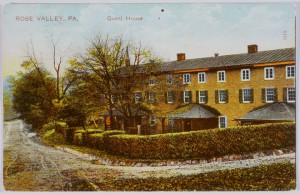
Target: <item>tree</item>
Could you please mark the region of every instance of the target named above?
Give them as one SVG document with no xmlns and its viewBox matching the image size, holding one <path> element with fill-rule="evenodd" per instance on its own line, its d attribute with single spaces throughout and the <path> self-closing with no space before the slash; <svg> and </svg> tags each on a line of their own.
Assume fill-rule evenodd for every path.
<svg viewBox="0 0 300 194">
<path fill-rule="evenodd" d="M 87 50 L 86 54 L 72 59 L 70 61 L 72 72 L 76 74 L 78 79 L 82 79 L 95 90 L 98 97 L 98 101 L 104 101 L 103 105 L 107 110 L 111 119 L 111 126 L 114 130 L 115 122 L 113 112 L 117 110 L 123 115 L 126 120 L 130 120 L 130 118 L 136 115 L 141 110 L 145 109 L 144 103 L 135 103 L 134 93 L 137 89 L 141 89 L 148 85 L 148 78 L 152 76 L 155 72 L 160 63 L 159 57 L 154 57 L 149 49 L 144 48 L 140 43 L 136 45 L 125 40 L 121 37 L 112 38 L 108 37 L 97 37 L 90 41 L 90 46 Z M 142 99 L 147 99 L 147 96 Z"/>
<path fill-rule="evenodd" d="M 16 112 L 20 113 L 20 118 L 26 122 L 32 124 L 34 129 L 38 129 L 44 124 L 48 122 L 55 112 L 52 105 L 52 100 L 55 95 L 55 79 L 44 69 L 40 67 L 39 71 L 35 69 L 30 70 L 25 73 L 19 73 L 18 77 L 13 77 L 10 81 L 13 85 L 12 91 L 13 103 L 13 107 Z"/>
<path fill-rule="evenodd" d="M 31 46 L 28 50 L 26 60 L 20 65 L 24 68 L 25 72 L 32 74 L 34 72 L 35 81 L 40 84 L 40 87 L 43 87 L 43 95 L 47 102 L 47 106 L 50 106 L 52 112 L 47 116 L 49 117 L 44 119 L 48 120 L 52 120 L 56 125 L 56 121 L 59 120 L 58 113 L 62 109 L 63 105 L 63 101 L 66 94 L 68 90 L 76 79 L 70 74 L 66 73 L 62 76 L 61 69 L 62 61 L 63 57 L 57 55 L 57 46 L 52 39 L 52 65 L 55 72 L 55 78 L 51 77 L 49 72 L 46 71 L 45 66 L 42 59 L 38 59 L 35 53 L 34 47 L 31 41 Z M 49 88 L 48 82 L 49 76 L 55 81 L 55 87 Z"/>
</svg>

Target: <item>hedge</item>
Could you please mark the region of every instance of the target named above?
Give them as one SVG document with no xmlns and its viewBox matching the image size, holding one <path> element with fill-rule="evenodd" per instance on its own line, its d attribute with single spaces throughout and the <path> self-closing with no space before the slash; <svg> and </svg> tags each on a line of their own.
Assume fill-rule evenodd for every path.
<svg viewBox="0 0 300 194">
<path fill-rule="evenodd" d="M 112 135 L 122 134 L 126 133 L 124 131 L 116 130 L 109 131 L 95 130 L 91 129 L 87 129 L 87 131 L 81 130 L 79 130 L 75 131 L 74 138 L 74 144 L 79 145 L 86 145 L 89 147 L 96 148 L 101 150 L 105 150 L 105 146 L 104 139 Z"/>
<path fill-rule="evenodd" d="M 296 132 L 295 127 L 295 123 L 281 123 L 277 124 L 268 124 L 252 126 L 240 126 L 221 129 L 213 129 L 180 133 L 152 135 L 148 136 L 126 135 L 112 135 L 107 138 L 103 139 L 105 145 L 105 149 L 111 154 L 122 155 L 130 158 L 153 159 L 206 159 L 214 157 L 220 157 L 225 155 L 246 153 L 263 150 L 278 149 L 288 147 L 295 146 L 295 136 Z"/>
</svg>

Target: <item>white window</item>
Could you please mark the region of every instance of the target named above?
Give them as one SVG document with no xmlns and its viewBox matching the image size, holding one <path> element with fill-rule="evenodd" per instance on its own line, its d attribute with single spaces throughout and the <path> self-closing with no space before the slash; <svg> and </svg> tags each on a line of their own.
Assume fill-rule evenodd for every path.
<svg viewBox="0 0 300 194">
<path fill-rule="evenodd" d="M 248 103 L 252 101 L 252 90 L 250 89 L 242 89 L 242 99 L 243 103 Z"/>
<path fill-rule="evenodd" d="M 226 128 L 227 126 L 227 117 L 225 116 L 219 116 L 219 128 Z"/>
<path fill-rule="evenodd" d="M 168 91 L 167 94 L 167 103 L 174 103 L 175 93 L 174 91 Z"/>
<path fill-rule="evenodd" d="M 227 90 L 219 90 L 218 93 L 218 97 L 219 103 L 226 103 L 227 101 Z"/>
<path fill-rule="evenodd" d="M 150 78 L 149 82 L 149 86 L 153 86 L 156 85 L 156 81 L 155 77 L 151 77 L 153 78 Z"/>
<path fill-rule="evenodd" d="M 207 91 L 199 91 L 199 103 L 206 103 L 207 101 Z"/>
<path fill-rule="evenodd" d="M 191 74 L 183 74 L 183 84 L 190 84 L 191 82 Z"/>
<path fill-rule="evenodd" d="M 296 96 L 296 92 L 294 87 L 290 87 L 292 88 L 287 88 L 287 102 L 295 102 Z"/>
<path fill-rule="evenodd" d="M 172 74 L 168 74 L 167 77 L 167 84 L 171 85 L 173 82 L 173 75 Z"/>
<path fill-rule="evenodd" d="M 156 96 L 155 92 L 149 92 L 149 103 L 153 103 L 151 104 L 156 103 Z"/>
<path fill-rule="evenodd" d="M 183 95 L 184 93 L 183 99 L 184 97 L 184 103 L 190 103 L 190 97 L 191 99 L 190 93 L 192 92 L 188 91 L 184 91 Z"/>
<path fill-rule="evenodd" d="M 266 88 L 265 91 L 265 100 L 267 103 L 272 102 L 276 101 L 275 100 L 275 88 Z"/>
<path fill-rule="evenodd" d="M 226 80 L 226 76 L 225 71 L 218 71 L 217 74 L 217 78 L 218 82 L 225 82 Z"/>
<path fill-rule="evenodd" d="M 205 72 L 201 72 L 199 73 L 198 74 L 198 83 L 205 83 L 206 81 L 206 73 Z"/>
<path fill-rule="evenodd" d="M 287 79 L 294 78 L 295 78 L 295 66 L 287 66 L 286 69 L 286 77 Z"/>
<path fill-rule="evenodd" d="M 241 72 L 241 80 L 244 81 L 250 81 L 250 69 L 242 69 Z"/>
<path fill-rule="evenodd" d="M 135 99 L 135 103 L 139 103 L 142 102 L 142 92 L 135 92 L 134 95 Z"/>
<path fill-rule="evenodd" d="M 265 80 L 273 80 L 275 77 L 274 67 L 265 67 L 264 70 Z"/>
</svg>

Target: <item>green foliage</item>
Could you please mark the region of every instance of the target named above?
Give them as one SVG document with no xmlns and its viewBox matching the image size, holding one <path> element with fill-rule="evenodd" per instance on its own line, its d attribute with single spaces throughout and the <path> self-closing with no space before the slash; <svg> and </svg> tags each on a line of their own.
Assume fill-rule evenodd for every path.
<svg viewBox="0 0 300 194">
<path fill-rule="evenodd" d="M 112 191 L 284 191 L 295 190 L 296 186 L 295 182 L 296 178 L 296 171 L 295 164 L 287 163 L 276 163 L 273 164 L 243 169 L 237 169 L 197 174 L 196 175 L 180 176 L 168 178 L 155 178 L 135 179 L 137 178 L 129 179 L 121 179 L 107 185 L 107 190 Z"/>
<path fill-rule="evenodd" d="M 33 129 L 37 129 L 42 127 L 46 123 L 50 121 L 54 114 L 54 110 L 52 104 L 52 99 L 55 94 L 55 81 L 46 70 L 40 69 L 39 71 L 35 70 L 30 71 L 24 74 L 20 74 L 21 77 L 16 78 L 9 80 L 13 83 L 12 91 L 13 103 L 13 107 L 15 111 L 21 114 L 20 118 L 22 118 L 25 122 L 33 125 Z M 43 79 L 40 79 L 42 75 Z"/>
<path fill-rule="evenodd" d="M 278 149 L 288 147 L 295 146 L 295 136 L 296 132 L 295 127 L 295 123 L 282 123 L 278 124 L 269 124 L 253 126 L 241 126 L 222 129 L 214 129 L 181 133 L 153 135 L 149 136 L 125 135 L 113 135 L 104 139 L 107 151 L 111 154 L 120 155 L 131 158 L 156 159 L 208 159 L 214 157 L 219 157 L 232 154 L 239 154 L 263 150 Z"/>
<path fill-rule="evenodd" d="M 45 144 L 51 146 L 55 146 L 65 144 L 65 140 L 64 136 L 60 133 L 56 132 L 55 129 L 54 129 L 47 131 L 42 137 L 41 141 Z"/>
</svg>

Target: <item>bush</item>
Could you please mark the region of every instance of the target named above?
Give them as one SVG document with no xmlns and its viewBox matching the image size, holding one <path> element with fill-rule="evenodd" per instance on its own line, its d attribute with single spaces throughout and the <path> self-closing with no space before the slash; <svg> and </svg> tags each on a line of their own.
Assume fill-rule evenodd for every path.
<svg viewBox="0 0 300 194">
<path fill-rule="evenodd" d="M 278 124 L 268 124 L 253 126 L 240 126 L 223 129 L 213 129 L 171 134 L 164 134 L 147 136 L 127 135 L 112 135 L 104 139 L 105 149 L 111 154 L 116 154 L 132 158 L 151 159 L 206 159 L 214 157 L 219 157 L 231 154 L 241 154 L 255 151 L 277 149 L 288 147 L 295 146 L 295 123 L 280 123 Z"/>
<path fill-rule="evenodd" d="M 61 133 L 58 133 L 54 130 L 56 129 L 52 129 L 52 130 L 47 131 L 42 137 L 41 141 L 45 144 L 52 146 L 58 145 L 65 144 L 65 139 Z"/>
<path fill-rule="evenodd" d="M 101 150 L 105 150 L 105 146 L 104 139 L 112 135 L 124 134 L 125 133 L 124 131 L 116 130 L 110 131 L 106 131 L 95 129 L 87 129 L 87 131 L 81 130 L 76 130 L 74 134 L 74 144 L 79 145 L 86 145 L 89 147 L 96 148 Z"/>
</svg>

